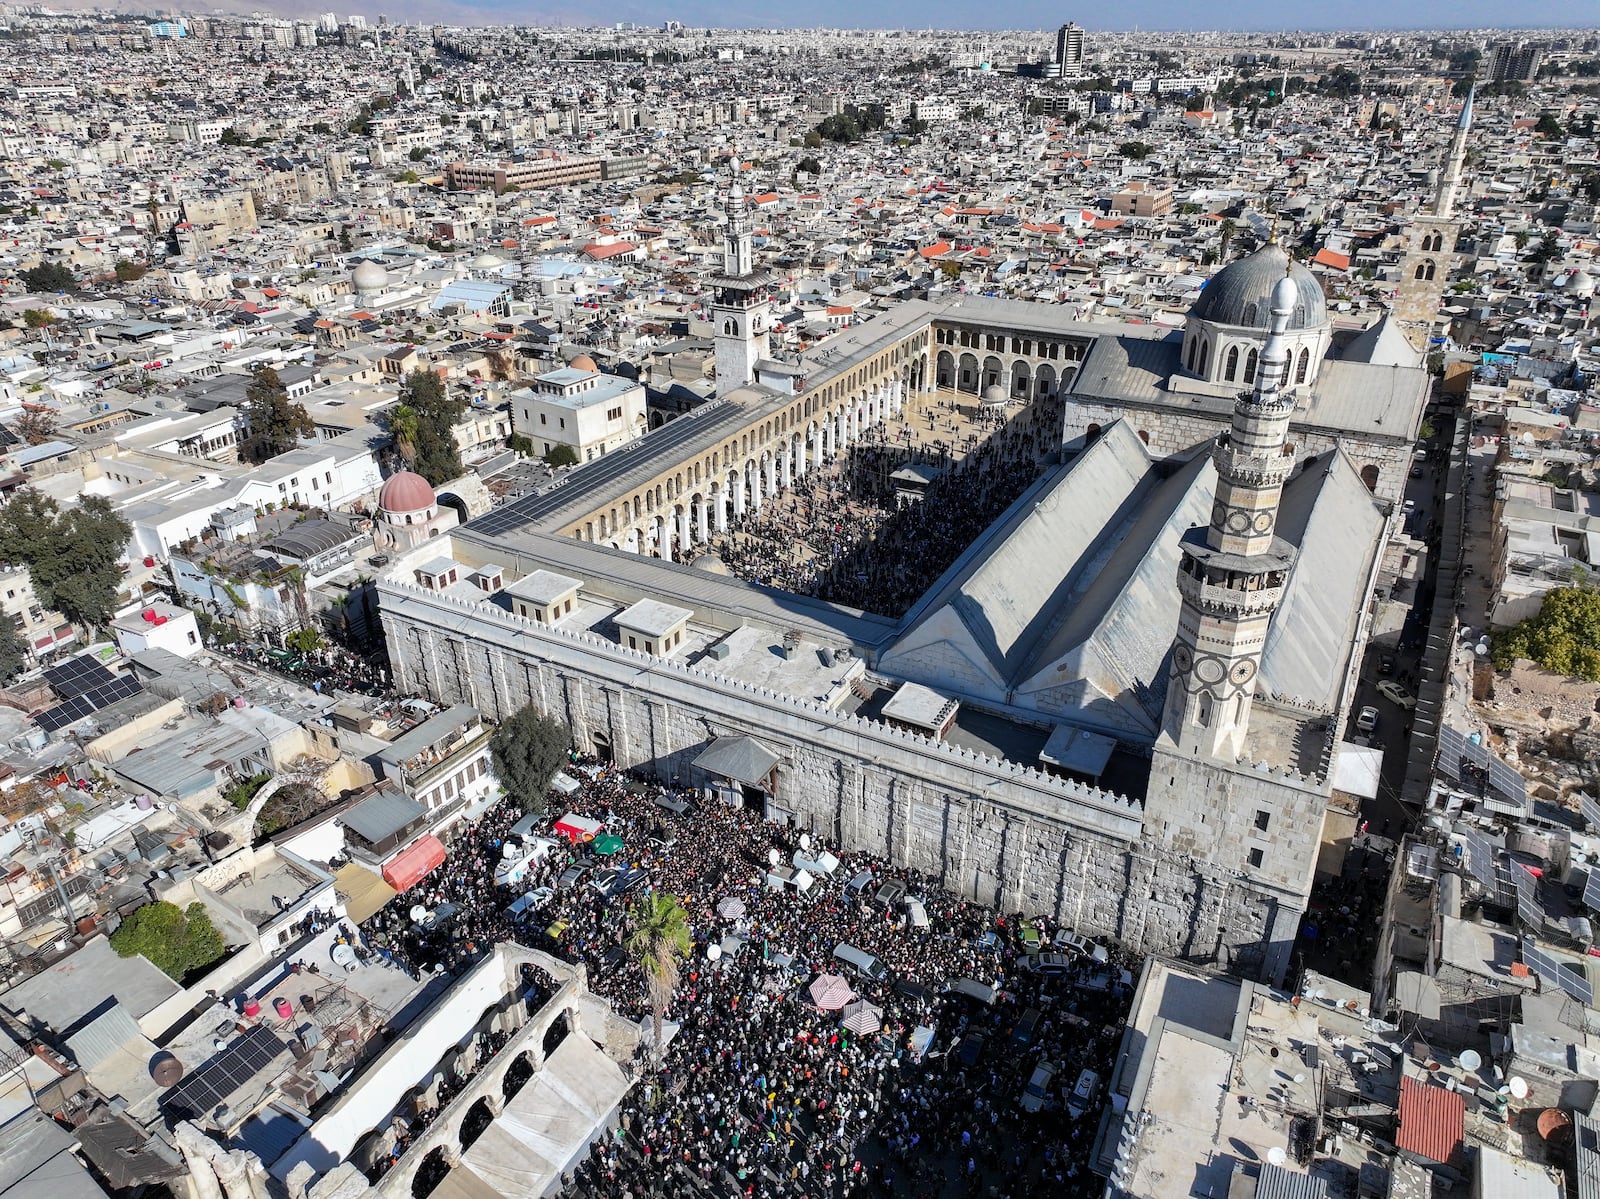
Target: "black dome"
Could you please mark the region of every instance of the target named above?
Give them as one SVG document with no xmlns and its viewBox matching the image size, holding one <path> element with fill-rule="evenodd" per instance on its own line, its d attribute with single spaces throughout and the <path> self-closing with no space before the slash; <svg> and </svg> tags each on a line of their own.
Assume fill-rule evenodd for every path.
<svg viewBox="0 0 1600 1199">
<path fill-rule="evenodd" d="M 1312 329 L 1327 324 L 1326 302 L 1319 282 L 1309 270 L 1297 263 L 1292 264 L 1288 255 L 1278 244 L 1272 243 L 1220 270 L 1204 287 L 1189 314 L 1194 318 L 1226 325 L 1268 330 L 1270 322 L 1270 299 L 1273 288 L 1284 275 L 1286 267 L 1297 288 L 1299 298 L 1288 325 L 1290 331 Z"/>
</svg>

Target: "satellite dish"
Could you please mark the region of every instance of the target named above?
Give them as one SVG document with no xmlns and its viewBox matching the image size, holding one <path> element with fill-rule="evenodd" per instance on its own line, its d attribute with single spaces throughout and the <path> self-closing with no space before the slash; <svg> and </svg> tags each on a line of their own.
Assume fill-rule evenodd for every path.
<svg viewBox="0 0 1600 1199">
<path fill-rule="evenodd" d="M 808 834 L 802 834 L 799 839 L 799 845 L 802 850 L 810 850 L 811 840 Z"/>
<path fill-rule="evenodd" d="M 1282 1166 L 1286 1160 L 1286 1155 L 1284 1149 L 1280 1147 L 1274 1146 L 1268 1151 L 1268 1162 L 1276 1166 Z"/>
<path fill-rule="evenodd" d="M 1322 989 L 1317 989 L 1312 992 L 1312 997 L 1316 1000 L 1321 1001 L 1326 999 L 1326 991 Z"/>
<path fill-rule="evenodd" d="M 409 917 L 412 922 L 420 924 L 428 915 L 428 910 L 425 905 L 417 904 L 410 909 Z"/>
<path fill-rule="evenodd" d="M 1481 657 L 1489 654 L 1490 646 L 1488 640 L 1484 639 L 1479 641 L 1474 648 L 1475 655 Z"/>
<path fill-rule="evenodd" d="M 1293 1076 L 1293 1080 L 1297 1085 L 1305 1083 L 1306 1076 L 1302 1073 L 1298 1073 Z"/>
<path fill-rule="evenodd" d="M 1469 1071 L 1476 1071 L 1482 1064 L 1481 1057 L 1476 1051 L 1469 1049 L 1462 1052 L 1459 1057 L 1459 1062 L 1462 1068 Z"/>
<path fill-rule="evenodd" d="M 722 955 L 722 950 L 720 944 L 712 943 L 706 946 L 705 956 L 708 961 L 717 961 Z"/>
<path fill-rule="evenodd" d="M 1512 1097 L 1519 1100 L 1525 1099 L 1529 1093 L 1529 1085 L 1525 1079 L 1519 1076 L 1513 1076 L 1509 1079 L 1508 1088 Z"/>
<path fill-rule="evenodd" d="M 781 862 L 781 856 L 778 850 L 774 848 L 768 851 L 767 859 L 770 865 L 775 867 Z"/>
</svg>

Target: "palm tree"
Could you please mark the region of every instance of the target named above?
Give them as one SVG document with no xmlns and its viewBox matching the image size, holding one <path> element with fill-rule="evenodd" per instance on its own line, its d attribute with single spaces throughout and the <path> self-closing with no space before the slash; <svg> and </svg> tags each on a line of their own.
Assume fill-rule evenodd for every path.
<svg viewBox="0 0 1600 1199">
<path fill-rule="evenodd" d="M 664 1013 L 674 994 L 680 975 L 680 960 L 687 957 L 691 949 L 691 934 L 686 913 L 676 896 L 663 893 L 651 893 L 637 906 L 629 909 L 634 928 L 627 941 L 627 950 L 643 969 L 653 1020 L 654 1060 L 657 1071 L 662 1066 Z"/>
</svg>

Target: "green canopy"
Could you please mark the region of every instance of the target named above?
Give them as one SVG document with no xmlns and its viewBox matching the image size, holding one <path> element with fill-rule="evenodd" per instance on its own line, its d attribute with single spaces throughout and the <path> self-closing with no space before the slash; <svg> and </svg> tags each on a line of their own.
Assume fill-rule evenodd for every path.
<svg viewBox="0 0 1600 1199">
<path fill-rule="evenodd" d="M 621 850 L 624 846 L 623 839 L 615 834 L 605 833 L 596 838 L 589 845 L 594 854 L 602 856 L 609 856 Z"/>
</svg>

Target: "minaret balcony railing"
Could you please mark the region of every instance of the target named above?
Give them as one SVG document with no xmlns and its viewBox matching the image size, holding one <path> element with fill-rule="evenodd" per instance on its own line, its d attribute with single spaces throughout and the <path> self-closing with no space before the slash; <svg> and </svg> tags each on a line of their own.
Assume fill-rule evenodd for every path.
<svg viewBox="0 0 1600 1199">
<path fill-rule="evenodd" d="M 1241 454 L 1228 444 L 1218 443 L 1212 450 L 1213 462 L 1219 476 L 1232 483 L 1255 487 L 1281 486 L 1294 470 L 1295 462 L 1292 453 L 1286 450 L 1268 457 Z"/>
<path fill-rule="evenodd" d="M 1221 617 L 1245 617 L 1269 614 L 1281 604 L 1285 589 L 1284 585 L 1264 587 L 1249 590 L 1207 583 L 1181 571 L 1177 577 L 1180 594 L 1187 603 L 1204 613 Z"/>
</svg>

